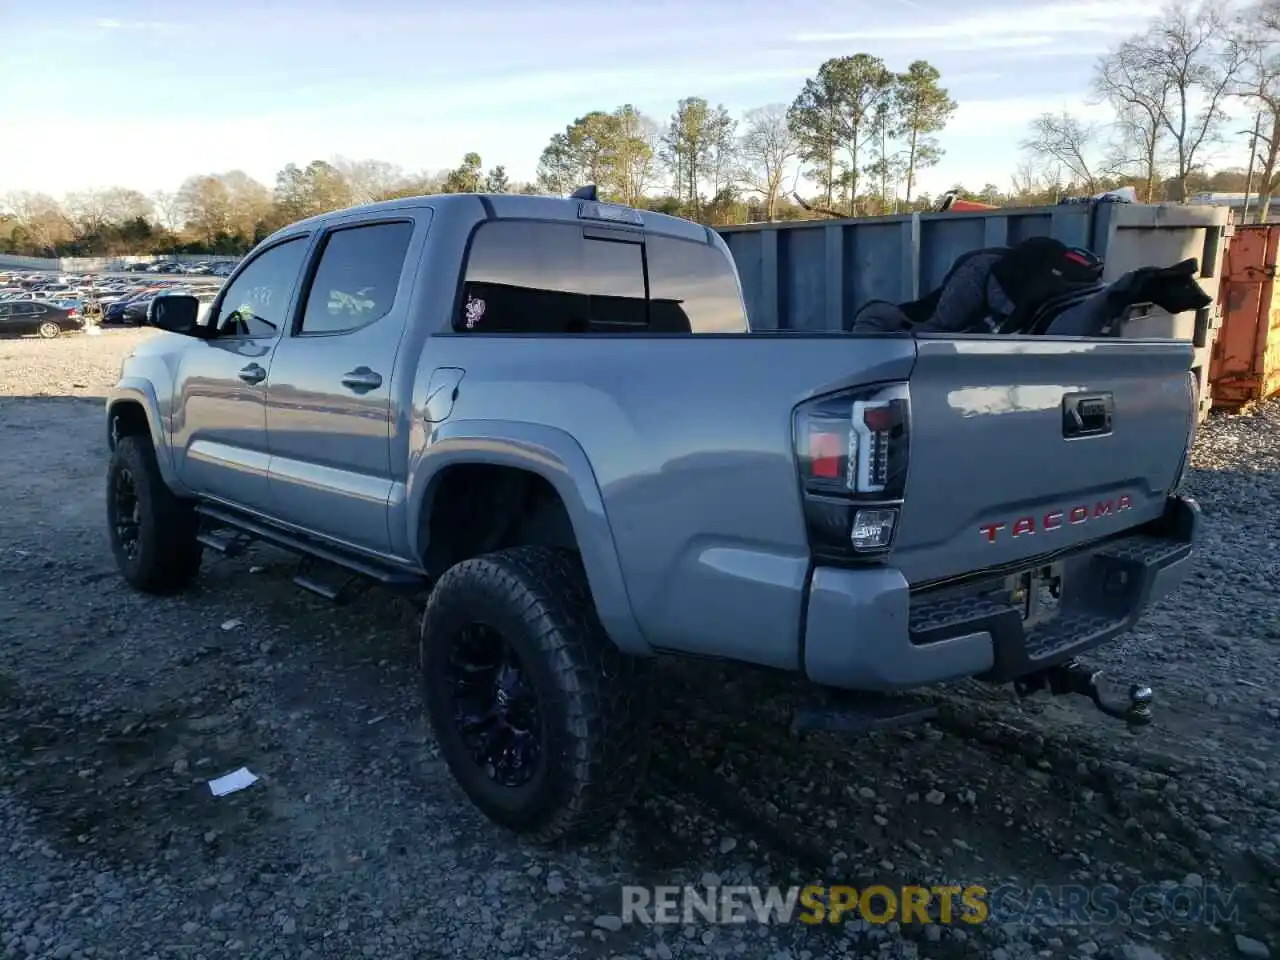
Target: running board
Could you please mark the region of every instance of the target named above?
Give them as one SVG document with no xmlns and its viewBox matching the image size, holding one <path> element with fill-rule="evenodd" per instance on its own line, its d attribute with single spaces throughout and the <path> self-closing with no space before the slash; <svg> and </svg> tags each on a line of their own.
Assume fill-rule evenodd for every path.
<svg viewBox="0 0 1280 960">
<path fill-rule="evenodd" d="M 197 536 L 197 540 L 203 545 L 228 558 L 239 556 L 251 545 L 253 537 L 233 532 L 231 536 L 223 537 L 212 531 L 202 531 Z"/>
<path fill-rule="evenodd" d="M 214 504 L 200 503 L 195 506 L 197 514 L 233 531 L 232 538 L 224 538 L 211 531 L 201 531 L 200 541 L 228 557 L 241 552 L 250 540 L 259 540 L 301 556 L 326 562 L 393 588 L 412 589 L 424 587 L 427 580 L 420 575 L 366 558 L 356 556 L 305 537 L 295 535 L 270 524 Z M 304 574 L 296 579 L 308 581 L 297 585 L 327 598 L 333 589 Z"/>
</svg>

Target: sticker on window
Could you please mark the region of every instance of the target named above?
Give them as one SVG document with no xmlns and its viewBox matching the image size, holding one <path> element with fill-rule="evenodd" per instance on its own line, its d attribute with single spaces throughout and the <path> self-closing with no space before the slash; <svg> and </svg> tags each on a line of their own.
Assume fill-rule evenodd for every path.
<svg viewBox="0 0 1280 960">
<path fill-rule="evenodd" d="M 485 300 L 469 295 L 464 310 L 466 329 L 471 330 L 475 328 L 479 323 L 485 312 L 486 306 Z"/>
</svg>

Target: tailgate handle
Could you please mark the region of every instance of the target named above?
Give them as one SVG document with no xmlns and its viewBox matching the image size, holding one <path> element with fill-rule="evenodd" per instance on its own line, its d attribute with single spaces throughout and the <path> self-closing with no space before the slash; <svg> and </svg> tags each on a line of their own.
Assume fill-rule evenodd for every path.
<svg viewBox="0 0 1280 960">
<path fill-rule="evenodd" d="M 1090 394 L 1067 394 L 1063 399 L 1063 438 L 1075 438 L 1110 435 L 1112 431 L 1113 409 L 1113 397 L 1112 393 Z"/>
</svg>

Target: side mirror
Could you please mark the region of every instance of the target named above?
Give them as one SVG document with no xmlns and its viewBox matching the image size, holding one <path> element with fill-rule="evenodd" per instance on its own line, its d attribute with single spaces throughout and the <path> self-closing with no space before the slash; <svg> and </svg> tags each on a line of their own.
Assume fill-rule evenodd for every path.
<svg viewBox="0 0 1280 960">
<path fill-rule="evenodd" d="M 198 335 L 196 329 L 200 307 L 198 299 L 192 295 L 174 295 L 156 296 L 147 307 L 147 325 L 171 332 L 193 336 Z"/>
</svg>

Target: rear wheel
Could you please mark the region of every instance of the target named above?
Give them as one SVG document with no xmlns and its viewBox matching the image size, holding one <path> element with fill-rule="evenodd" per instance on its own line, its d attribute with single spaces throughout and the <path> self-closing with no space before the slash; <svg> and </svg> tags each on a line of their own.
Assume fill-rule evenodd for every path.
<svg viewBox="0 0 1280 960">
<path fill-rule="evenodd" d="M 620 654 L 597 619 L 581 564 L 572 552 L 540 547 L 521 547 L 466 560 L 446 572 L 433 589 L 422 622 L 420 656 L 428 714 L 443 756 L 456 780 L 476 806 L 495 822 L 539 840 L 583 839 L 608 828 L 643 778 L 649 746 L 649 692 L 647 662 Z"/>
<path fill-rule="evenodd" d="M 37 333 L 41 338 L 50 339 L 56 338 L 60 335 L 61 331 L 60 327 L 55 322 L 49 321 L 45 321 L 40 324 L 37 329 Z"/>
<path fill-rule="evenodd" d="M 107 480 L 107 513 L 112 550 L 121 574 L 130 585 L 145 592 L 162 594 L 176 592 L 187 586 L 198 574 L 203 549 L 198 540 L 198 518 L 191 503 L 174 495 L 162 478 L 149 437 L 124 436 L 117 441 L 109 464 Z"/>
</svg>

